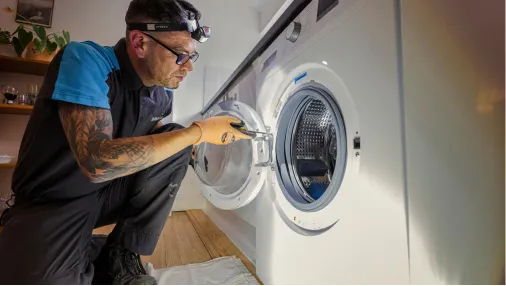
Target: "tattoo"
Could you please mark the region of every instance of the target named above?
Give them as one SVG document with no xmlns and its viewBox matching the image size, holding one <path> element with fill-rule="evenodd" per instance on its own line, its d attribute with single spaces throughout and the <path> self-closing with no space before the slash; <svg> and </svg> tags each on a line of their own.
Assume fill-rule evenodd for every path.
<svg viewBox="0 0 506 286">
<path fill-rule="evenodd" d="M 102 182 L 134 173 L 150 166 L 150 160 L 153 150 L 153 140 L 150 136 L 134 138 L 130 138 L 112 139 L 113 124 L 111 115 L 109 110 L 61 102 L 59 108 L 59 113 L 61 122 L 70 146 L 81 168 L 92 182 Z"/>
</svg>

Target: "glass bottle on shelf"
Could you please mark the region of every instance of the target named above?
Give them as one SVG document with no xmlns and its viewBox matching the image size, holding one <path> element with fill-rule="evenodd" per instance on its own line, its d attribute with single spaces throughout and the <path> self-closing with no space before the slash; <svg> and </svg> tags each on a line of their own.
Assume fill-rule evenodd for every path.
<svg viewBox="0 0 506 286">
<path fill-rule="evenodd" d="M 30 95 L 26 93 L 21 93 L 23 94 L 19 94 L 18 100 L 18 104 L 23 105 L 30 105 L 31 101 L 31 99 Z"/>
<path fill-rule="evenodd" d="M 27 87 L 27 94 L 29 99 L 29 103 L 30 105 L 34 105 L 38 95 L 39 90 L 38 89 L 38 85 L 36 84 L 28 84 Z"/>
</svg>

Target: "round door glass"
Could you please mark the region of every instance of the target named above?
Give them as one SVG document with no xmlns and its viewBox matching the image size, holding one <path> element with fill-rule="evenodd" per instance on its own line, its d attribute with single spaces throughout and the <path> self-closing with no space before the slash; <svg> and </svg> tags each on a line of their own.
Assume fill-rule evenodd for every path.
<svg viewBox="0 0 506 286">
<path fill-rule="evenodd" d="M 241 140 L 229 145 L 217 145 L 206 143 L 199 144 L 196 149 L 194 169 L 201 182 L 201 189 L 205 197 L 215 206 L 221 209 L 231 210 L 242 207 L 250 203 L 259 193 L 267 174 L 266 162 L 271 160 L 270 152 L 264 152 L 271 144 L 262 137 L 251 140 Z M 234 117 L 244 122 L 247 130 L 254 130 L 260 132 L 266 132 L 266 128 L 261 119 L 254 109 L 243 103 L 236 101 L 223 101 L 211 107 L 204 118 L 224 115 Z"/>
<path fill-rule="evenodd" d="M 277 174 L 282 184 L 282 189 L 285 196 L 293 205 L 302 210 L 309 211 L 317 211 L 324 207 L 331 202 L 338 190 L 345 172 L 347 151 L 346 144 L 346 135 L 344 123 L 339 107 L 331 95 L 322 88 L 318 88 L 314 86 L 309 86 L 298 91 L 287 101 L 280 114 L 276 145 Z"/>
<path fill-rule="evenodd" d="M 247 182 L 252 165 L 253 151 L 251 141 L 247 140 L 241 140 L 228 145 L 216 145 L 208 143 L 203 143 L 198 146 L 197 151 L 197 155 L 195 167 L 198 174 L 203 183 L 220 193 L 226 195 L 232 194 L 239 190 Z"/>
</svg>

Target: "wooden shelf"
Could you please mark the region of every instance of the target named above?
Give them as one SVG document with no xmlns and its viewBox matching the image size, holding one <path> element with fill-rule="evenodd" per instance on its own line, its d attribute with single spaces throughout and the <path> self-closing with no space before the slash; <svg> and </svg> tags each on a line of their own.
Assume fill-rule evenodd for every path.
<svg viewBox="0 0 506 286">
<path fill-rule="evenodd" d="M 0 164 L 0 169 L 10 169 L 15 167 L 16 165 L 16 161 L 11 162 L 6 164 Z"/>
<path fill-rule="evenodd" d="M 27 115 L 31 114 L 32 110 L 33 110 L 33 106 L 27 105 L 7 104 L 0 104 L 0 114 L 10 114 Z"/>
<path fill-rule="evenodd" d="M 21 58 L 13 57 L 9 57 L 0 55 L 0 71 L 37 75 L 45 75 L 48 68 L 50 62 Z"/>
</svg>

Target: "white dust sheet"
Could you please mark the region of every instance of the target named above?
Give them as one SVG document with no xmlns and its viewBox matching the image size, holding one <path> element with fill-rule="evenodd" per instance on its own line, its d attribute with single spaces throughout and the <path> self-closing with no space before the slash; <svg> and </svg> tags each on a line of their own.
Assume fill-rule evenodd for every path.
<svg viewBox="0 0 506 286">
<path fill-rule="evenodd" d="M 191 264 L 160 269 L 154 269 L 150 262 L 145 266 L 148 274 L 156 278 L 159 285 L 257 285 L 259 284 L 253 275 L 249 272 L 240 259 L 234 256 L 229 257 L 223 257 L 197 264 Z"/>
</svg>

